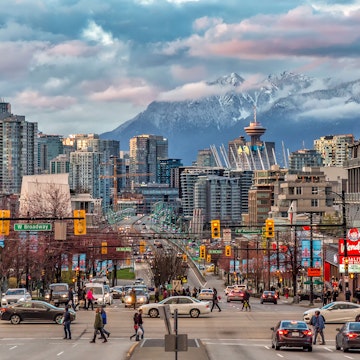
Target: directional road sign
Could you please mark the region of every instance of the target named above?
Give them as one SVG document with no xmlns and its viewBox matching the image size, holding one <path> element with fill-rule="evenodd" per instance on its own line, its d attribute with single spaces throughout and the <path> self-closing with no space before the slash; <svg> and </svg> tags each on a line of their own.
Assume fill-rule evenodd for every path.
<svg viewBox="0 0 360 360">
<path fill-rule="evenodd" d="M 239 233 L 242 234 L 262 234 L 262 229 L 236 229 L 235 231 L 238 235 Z"/>
<path fill-rule="evenodd" d="M 27 223 L 23 223 L 21 224 L 14 224 L 14 230 L 17 231 L 51 231 L 52 229 L 52 224 L 50 223 L 41 223 L 33 224 Z"/>
</svg>

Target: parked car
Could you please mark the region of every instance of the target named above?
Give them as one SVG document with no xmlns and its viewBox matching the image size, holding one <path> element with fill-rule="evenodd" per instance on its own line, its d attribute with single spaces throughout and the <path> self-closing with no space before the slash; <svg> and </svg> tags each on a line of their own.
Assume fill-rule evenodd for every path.
<svg viewBox="0 0 360 360">
<path fill-rule="evenodd" d="M 1 306 L 7 306 L 16 303 L 20 300 L 31 300 L 31 294 L 24 288 L 11 288 L 6 291 L 6 292 L 2 294 L 1 302 Z"/>
<path fill-rule="evenodd" d="M 68 303 L 69 299 L 69 287 L 67 283 L 52 283 L 54 284 L 50 284 L 49 289 L 45 295 L 45 300 L 49 302 L 55 304 L 53 305 L 58 306 L 62 304 L 64 305 Z"/>
<path fill-rule="evenodd" d="M 245 292 L 242 290 L 234 288 L 234 289 L 229 292 L 227 296 L 227 302 L 236 301 L 243 301 L 245 296 Z"/>
<path fill-rule="evenodd" d="M 174 314 L 175 309 L 177 309 L 179 315 L 188 315 L 193 318 L 197 318 L 201 315 L 210 313 L 210 302 L 200 301 L 194 298 L 187 296 L 172 296 L 163 300 L 158 303 L 154 303 L 143 305 L 138 308 L 143 310 L 143 314 L 155 318 L 159 316 L 159 308 L 165 305 L 169 305 L 171 313 Z"/>
<path fill-rule="evenodd" d="M 0 309 L 1 315 L 1 320 L 8 321 L 15 325 L 21 322 L 31 321 L 40 322 L 47 321 L 54 322 L 58 324 L 62 324 L 62 319 L 64 312 L 64 308 L 57 307 L 44 301 L 29 300 L 27 301 L 21 301 L 13 305 L 8 306 Z M 76 318 L 76 312 L 69 308 L 71 319 L 73 322 Z"/>
<path fill-rule="evenodd" d="M 341 328 L 337 328 L 338 334 L 337 332 L 335 342 L 336 350 L 340 350 L 343 349 L 343 352 L 347 352 L 351 349 L 360 349 L 360 322 L 346 322 Z"/>
<path fill-rule="evenodd" d="M 303 318 L 306 323 L 310 323 L 312 317 L 315 313 L 315 311 L 319 310 L 321 315 L 325 318 L 326 323 L 344 323 L 348 321 L 355 321 L 356 317 L 360 315 L 360 305 L 354 303 L 342 301 L 337 301 L 328 304 L 320 308 L 316 308 L 310 309 L 304 312 Z"/>
<path fill-rule="evenodd" d="M 197 297 L 198 300 L 212 300 L 213 298 L 214 293 L 213 289 L 201 289 Z"/>
<path fill-rule="evenodd" d="M 279 351 L 281 347 L 301 347 L 305 350 L 306 348 L 310 353 L 312 350 L 312 341 L 313 335 L 312 331 L 304 321 L 290 320 L 280 320 L 276 325 L 276 326 L 271 328 L 272 332 L 271 343 L 273 348 Z"/>
<path fill-rule="evenodd" d="M 263 292 L 260 298 L 260 303 L 263 304 L 265 302 L 270 302 L 274 304 L 277 304 L 278 297 L 275 291 L 263 291 Z"/>
</svg>

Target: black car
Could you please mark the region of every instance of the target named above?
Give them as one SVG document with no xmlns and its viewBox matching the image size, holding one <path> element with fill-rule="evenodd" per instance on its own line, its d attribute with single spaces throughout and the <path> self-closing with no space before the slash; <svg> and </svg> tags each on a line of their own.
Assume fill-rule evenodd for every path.
<svg viewBox="0 0 360 360">
<path fill-rule="evenodd" d="M 341 328 L 337 328 L 338 333 L 336 335 L 336 350 L 341 350 L 341 347 L 344 352 L 348 352 L 350 348 L 351 349 L 360 349 L 360 322 L 346 322 Z"/>
<path fill-rule="evenodd" d="M 47 321 L 54 322 L 58 324 L 62 324 L 62 319 L 64 312 L 64 308 L 60 308 L 43 301 L 31 300 L 29 301 L 19 302 L 13 305 L 6 307 L 1 308 L 1 320 L 8 321 L 15 325 L 23 321 L 31 321 L 40 322 Z M 71 320 L 74 321 L 76 317 L 76 313 L 71 309 L 69 309 Z"/>
<path fill-rule="evenodd" d="M 271 328 L 272 332 L 272 347 L 279 351 L 281 347 L 301 347 L 305 350 L 306 348 L 310 353 L 312 350 L 312 331 L 304 321 L 290 320 L 283 320 L 278 322 L 276 326 Z"/>
<path fill-rule="evenodd" d="M 274 304 L 277 304 L 278 297 L 275 291 L 263 291 L 263 292 L 260 298 L 260 303 L 263 304 L 265 302 L 270 302 Z"/>
</svg>

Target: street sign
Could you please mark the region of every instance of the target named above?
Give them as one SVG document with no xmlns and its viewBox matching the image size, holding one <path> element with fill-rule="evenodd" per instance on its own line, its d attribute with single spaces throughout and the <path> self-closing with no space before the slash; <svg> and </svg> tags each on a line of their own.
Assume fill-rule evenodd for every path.
<svg viewBox="0 0 360 360">
<path fill-rule="evenodd" d="M 118 247 L 117 246 L 116 251 L 121 252 L 119 251 L 127 252 L 131 252 L 131 247 Z"/>
<path fill-rule="evenodd" d="M 317 277 L 321 276 L 321 268 L 308 268 L 308 269 L 307 273 L 308 277 Z"/>
<path fill-rule="evenodd" d="M 41 223 L 35 224 L 25 223 L 23 224 L 14 224 L 14 231 L 51 231 L 52 229 L 52 224 L 50 223 Z"/>
<path fill-rule="evenodd" d="M 222 254 L 222 250 L 210 249 L 208 251 L 209 254 Z"/>
<path fill-rule="evenodd" d="M 240 234 L 238 233 L 243 234 L 262 234 L 262 229 L 237 229 L 236 228 L 235 233 Z"/>
</svg>

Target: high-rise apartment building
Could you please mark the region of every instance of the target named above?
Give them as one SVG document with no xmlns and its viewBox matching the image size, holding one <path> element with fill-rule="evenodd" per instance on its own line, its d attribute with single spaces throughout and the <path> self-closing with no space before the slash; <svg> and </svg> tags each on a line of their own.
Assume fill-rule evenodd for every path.
<svg viewBox="0 0 360 360">
<path fill-rule="evenodd" d="M 289 170 L 296 170 L 301 171 L 303 167 L 319 167 L 323 166 L 323 159 L 321 155 L 318 151 L 311 149 L 301 149 L 291 153 L 289 157 Z"/>
<path fill-rule="evenodd" d="M 180 159 L 160 159 L 158 163 L 158 173 L 157 177 L 159 180 L 158 182 L 161 184 L 167 184 L 171 187 L 175 187 L 174 171 L 173 170 L 178 168 L 183 165 Z"/>
<path fill-rule="evenodd" d="M 39 173 L 48 173 L 50 169 L 50 161 L 58 156 L 58 155 L 63 154 L 64 149 L 62 141 L 62 136 L 58 135 L 49 135 L 40 133 L 38 136 L 38 161 Z"/>
<path fill-rule="evenodd" d="M 61 154 L 51 160 L 50 161 L 50 169 L 49 167 L 50 174 L 70 173 L 70 163 L 69 158 L 66 154 Z"/>
<path fill-rule="evenodd" d="M 130 139 L 130 156 L 129 175 L 134 183 L 159 183 L 160 179 L 158 177 L 158 167 L 160 159 L 164 159 L 168 158 L 168 140 L 162 136 L 150 135 L 139 135 Z"/>
<path fill-rule="evenodd" d="M 344 162 L 350 158 L 351 153 L 349 147 L 351 145 L 354 143 L 354 136 L 351 134 L 346 134 L 344 135 L 332 135 L 324 136 L 319 139 L 314 140 L 314 149 L 321 154 L 324 162 L 324 166 L 329 166 L 342 167 Z"/>
<path fill-rule="evenodd" d="M 213 167 L 217 166 L 214 156 L 211 150 L 212 149 L 201 149 L 203 150 L 199 150 L 197 156 L 196 166 L 202 166 Z"/>
<path fill-rule="evenodd" d="M 16 193 L 20 193 L 21 189 L 22 177 L 26 175 L 32 175 L 37 174 L 38 164 L 37 132 L 38 130 L 37 123 L 33 123 L 25 121 L 25 116 L 14 115 L 9 112 L 11 108 L 10 104 L 6 103 L 0 103 L 0 189 L 0 193 L 11 194 Z"/>
</svg>

